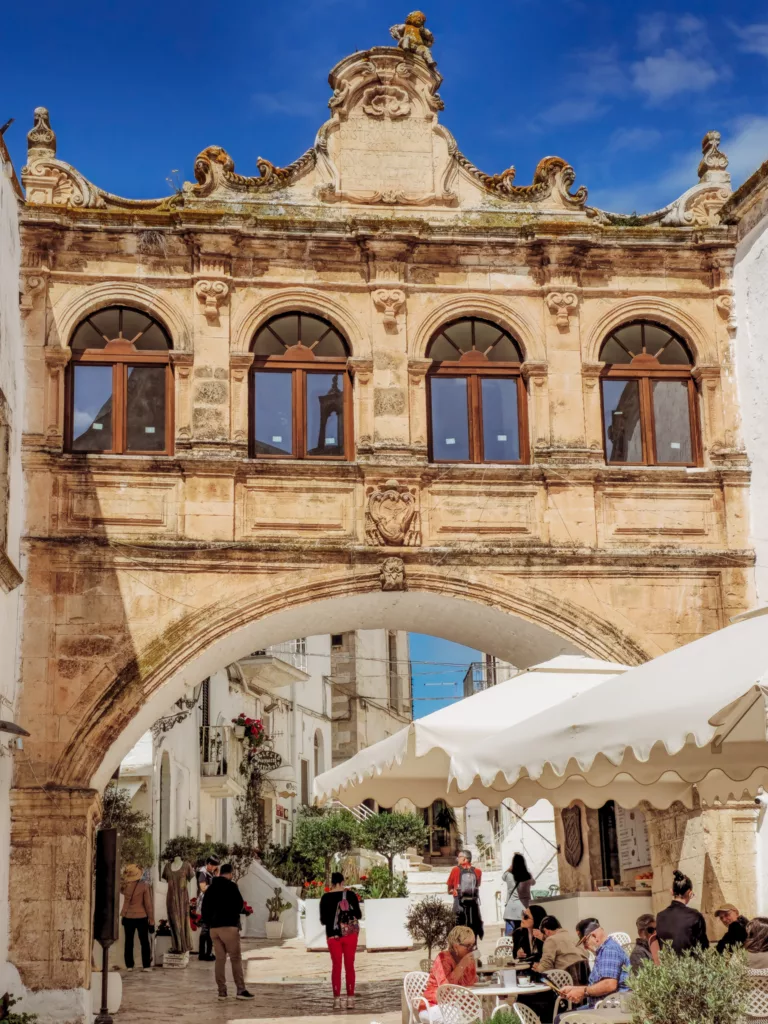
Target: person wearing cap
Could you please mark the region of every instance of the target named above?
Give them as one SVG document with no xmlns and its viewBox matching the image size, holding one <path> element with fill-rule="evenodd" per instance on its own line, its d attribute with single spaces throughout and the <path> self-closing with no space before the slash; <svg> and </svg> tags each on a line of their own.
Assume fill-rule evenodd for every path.
<svg viewBox="0 0 768 1024">
<path fill-rule="evenodd" d="M 746 942 L 748 921 L 744 916 L 740 915 L 738 908 L 732 904 L 723 904 L 715 911 L 715 915 L 726 928 L 726 932 L 717 944 L 717 951 L 722 954 L 731 951 L 737 947 L 744 946 Z"/>
<path fill-rule="evenodd" d="M 577 946 L 583 947 L 587 952 L 595 954 L 595 961 L 586 986 L 568 986 L 561 989 L 561 994 L 573 1004 L 585 1004 L 578 1009 L 593 1008 L 598 1001 L 616 993 L 630 991 L 627 982 L 630 966 L 629 958 L 623 948 L 611 937 L 604 930 L 596 918 L 586 918 L 577 923 L 576 928 L 579 939 Z"/>
<path fill-rule="evenodd" d="M 124 898 L 121 914 L 125 934 L 124 957 L 126 970 L 130 971 L 134 970 L 134 936 L 138 933 L 142 959 L 143 971 L 150 971 L 152 959 L 149 938 L 149 934 L 154 931 L 154 912 L 152 896 L 149 885 L 142 880 L 142 869 L 130 863 L 124 870 L 121 891 Z"/>
<path fill-rule="evenodd" d="M 636 943 L 630 954 L 630 963 L 632 971 L 637 972 L 645 961 L 650 961 L 658 966 L 660 949 L 658 939 L 656 935 L 656 917 L 652 914 L 642 914 L 636 921 L 638 936 Z"/>
</svg>

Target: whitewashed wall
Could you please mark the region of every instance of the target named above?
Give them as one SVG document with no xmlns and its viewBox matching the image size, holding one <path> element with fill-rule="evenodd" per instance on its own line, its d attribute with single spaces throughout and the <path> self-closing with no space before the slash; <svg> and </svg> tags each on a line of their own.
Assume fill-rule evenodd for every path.
<svg viewBox="0 0 768 1024">
<path fill-rule="evenodd" d="M 23 350 L 19 304 L 19 280 L 20 252 L 18 222 L 18 201 L 11 182 L 11 168 L 0 149 L 0 385 L 10 412 L 10 483 L 7 552 L 15 567 L 22 572 L 20 545 L 23 515 L 23 490 L 20 453 L 24 396 Z M 2 753 L 0 757 L 0 991 L 21 991 L 17 971 L 7 962 L 8 942 L 8 881 L 10 817 L 9 798 L 13 758 L 8 748 L 8 735 L 0 734 Z M 18 628 L 23 586 L 6 593 L 0 586 L 0 719 L 14 719 L 20 638 Z M 19 723 L 31 729 L 31 723 Z"/>
</svg>

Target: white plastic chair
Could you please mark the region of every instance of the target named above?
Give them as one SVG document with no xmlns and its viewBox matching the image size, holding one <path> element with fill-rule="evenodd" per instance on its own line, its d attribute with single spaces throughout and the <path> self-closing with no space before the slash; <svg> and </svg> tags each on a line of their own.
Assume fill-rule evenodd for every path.
<svg viewBox="0 0 768 1024">
<path fill-rule="evenodd" d="M 607 937 L 614 939 L 624 950 L 629 955 L 631 952 L 633 943 L 628 933 L 624 932 L 614 932 Z"/>
<path fill-rule="evenodd" d="M 482 1005 L 480 999 L 466 987 L 447 984 L 437 987 L 437 1001 L 444 1024 L 471 1024 L 482 1019 Z"/>
<path fill-rule="evenodd" d="M 572 977 L 568 971 L 559 969 L 554 969 L 545 972 L 547 978 L 559 988 L 561 988 L 573 986 L 574 982 Z M 561 996 L 557 996 L 553 1013 L 553 1020 L 560 1013 L 569 1012 L 572 1008 L 572 1003 Z M 561 1009 L 561 1004 L 565 1004 L 565 1009 Z"/>
<path fill-rule="evenodd" d="M 522 1024 L 541 1024 L 541 1021 L 537 1014 L 528 1006 L 515 1002 L 512 1007 Z"/>
<path fill-rule="evenodd" d="M 429 1010 L 429 1004 L 423 995 L 429 979 L 429 974 L 421 971 L 416 971 L 405 974 L 403 984 L 406 1002 L 409 1010 L 409 1024 L 418 1024 L 420 1011 L 424 1009 Z"/>
<path fill-rule="evenodd" d="M 507 936 L 498 940 L 495 946 L 494 952 L 498 954 L 503 951 L 509 951 L 510 955 L 514 953 L 514 942 L 512 936 Z"/>
<path fill-rule="evenodd" d="M 747 976 L 749 984 L 747 1008 L 744 1017 L 744 1021 L 750 1024 L 768 1024 L 768 969 L 754 969 L 747 972 Z"/>
<path fill-rule="evenodd" d="M 621 997 L 617 994 L 607 996 L 595 1003 L 595 1009 L 621 1009 L 622 1004 Z"/>
</svg>

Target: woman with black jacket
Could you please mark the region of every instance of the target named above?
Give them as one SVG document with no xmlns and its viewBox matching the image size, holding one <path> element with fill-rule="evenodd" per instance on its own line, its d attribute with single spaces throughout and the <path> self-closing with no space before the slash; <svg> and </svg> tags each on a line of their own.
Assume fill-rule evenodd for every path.
<svg viewBox="0 0 768 1024">
<path fill-rule="evenodd" d="M 353 1009 L 355 1005 L 355 958 L 357 947 L 360 920 L 362 913 L 357 895 L 354 891 L 345 887 L 343 874 L 335 871 L 331 877 L 331 887 L 320 899 L 320 920 L 326 929 L 327 942 L 332 964 L 331 977 L 335 1009 L 341 1009 L 341 978 L 343 961 L 346 984 L 347 1002 L 347 1009 Z"/>
<path fill-rule="evenodd" d="M 678 956 L 688 949 L 708 949 L 709 941 L 707 936 L 705 919 L 701 913 L 688 905 L 694 894 L 691 880 L 677 869 L 673 875 L 672 900 L 671 905 L 657 915 L 656 934 L 661 946 L 670 946 Z"/>
</svg>

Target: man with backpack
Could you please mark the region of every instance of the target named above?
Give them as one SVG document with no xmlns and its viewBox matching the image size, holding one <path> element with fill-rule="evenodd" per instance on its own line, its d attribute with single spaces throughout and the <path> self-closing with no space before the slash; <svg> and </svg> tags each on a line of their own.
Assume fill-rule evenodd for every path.
<svg viewBox="0 0 768 1024">
<path fill-rule="evenodd" d="M 448 891 L 454 898 L 454 909 L 456 916 L 457 925 L 467 926 L 471 928 L 478 940 L 484 937 L 484 928 L 480 908 L 480 887 L 482 876 L 481 869 L 471 866 L 472 853 L 468 850 L 463 850 L 458 853 L 457 866 L 452 869 L 447 882 Z"/>
</svg>

